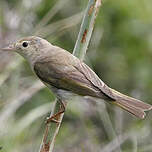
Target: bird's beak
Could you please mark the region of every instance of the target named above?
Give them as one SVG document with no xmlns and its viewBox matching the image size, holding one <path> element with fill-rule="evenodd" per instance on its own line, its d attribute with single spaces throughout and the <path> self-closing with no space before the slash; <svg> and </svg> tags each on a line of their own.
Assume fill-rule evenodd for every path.
<svg viewBox="0 0 152 152">
<path fill-rule="evenodd" d="M 10 44 L 9 46 L 2 48 L 0 48 L 1 51 L 10 51 L 8 52 L 13 51 L 15 50 L 15 49 L 13 44 Z"/>
</svg>

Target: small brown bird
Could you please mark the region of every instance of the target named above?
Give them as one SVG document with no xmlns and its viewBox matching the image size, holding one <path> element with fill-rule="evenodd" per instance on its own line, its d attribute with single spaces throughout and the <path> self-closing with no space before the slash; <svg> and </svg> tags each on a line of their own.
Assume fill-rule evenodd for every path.
<svg viewBox="0 0 152 152">
<path fill-rule="evenodd" d="M 152 109 L 152 106 L 141 101 L 122 94 L 109 87 L 97 76 L 93 70 L 84 63 L 67 51 L 59 47 L 53 45 L 47 41 L 38 37 L 33 36 L 29 37 L 23 38 L 12 45 L 6 48 L 0 50 L 7 51 L 14 51 L 18 53 L 24 57 L 30 64 L 32 69 L 44 84 L 50 88 L 54 92 L 58 98 L 62 99 L 66 99 L 70 95 L 77 94 L 83 96 L 89 96 L 97 98 L 103 99 L 109 103 L 112 103 L 122 108 L 136 116 L 142 119 L 146 116 L 145 111 L 148 111 Z"/>
</svg>

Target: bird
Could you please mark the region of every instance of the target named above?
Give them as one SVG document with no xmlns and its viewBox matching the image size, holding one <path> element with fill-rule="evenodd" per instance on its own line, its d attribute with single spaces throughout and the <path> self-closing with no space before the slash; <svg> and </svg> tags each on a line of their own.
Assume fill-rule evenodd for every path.
<svg viewBox="0 0 152 152">
<path fill-rule="evenodd" d="M 146 115 L 146 111 L 152 110 L 152 105 L 143 102 L 137 99 L 130 97 L 119 92 L 111 88 L 101 80 L 93 70 L 89 66 L 69 52 L 64 49 L 54 45 L 42 38 L 35 36 L 29 36 L 20 39 L 6 47 L 1 49 L 3 51 L 16 52 L 25 58 L 28 62 L 32 70 L 36 75 L 45 85 L 51 89 L 58 99 L 60 99 L 63 109 L 59 112 L 60 114 L 65 111 L 65 107 L 61 100 L 67 100 L 68 96 L 72 96 L 76 95 L 93 97 L 95 99 L 102 99 L 108 103 L 116 105 L 127 111 L 140 119 L 144 119 Z M 49 121 L 53 120 L 57 114 L 52 117 Z"/>
</svg>

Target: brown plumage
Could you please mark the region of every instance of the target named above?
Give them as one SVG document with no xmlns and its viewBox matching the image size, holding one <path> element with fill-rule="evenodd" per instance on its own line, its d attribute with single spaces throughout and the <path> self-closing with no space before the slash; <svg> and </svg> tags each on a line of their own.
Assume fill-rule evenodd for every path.
<svg viewBox="0 0 152 152">
<path fill-rule="evenodd" d="M 64 49 L 54 46 L 45 40 L 38 37 L 29 37 L 18 41 L 14 45 L 14 49 L 20 54 L 28 60 L 33 70 L 40 79 L 48 86 L 52 86 L 58 90 L 63 90 L 84 96 L 90 96 L 103 99 L 109 103 L 112 103 L 122 108 L 136 116 L 142 119 L 145 117 L 145 111 L 148 111 L 152 109 L 152 106 L 141 101 L 122 94 L 109 87 L 96 75 L 94 71 L 83 62 L 82 62 L 77 58 Z M 28 43 L 28 47 L 24 48 L 23 45 L 24 42 Z"/>
</svg>

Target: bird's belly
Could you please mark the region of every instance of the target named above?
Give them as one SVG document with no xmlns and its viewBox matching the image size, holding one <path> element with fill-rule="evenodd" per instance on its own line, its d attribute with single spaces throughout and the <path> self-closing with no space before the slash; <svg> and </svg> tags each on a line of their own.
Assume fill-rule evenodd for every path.
<svg viewBox="0 0 152 152">
<path fill-rule="evenodd" d="M 81 96 L 76 94 L 70 91 L 65 90 L 61 89 L 59 89 L 51 85 L 44 82 L 43 82 L 56 96 L 56 97 L 61 99 L 64 100 L 71 100 L 75 97 L 77 96 L 78 98 L 78 96 L 83 97 Z"/>
<path fill-rule="evenodd" d="M 88 101 L 89 100 L 94 101 L 104 99 L 104 98 L 93 97 L 89 96 L 85 96 L 79 95 L 70 91 L 65 90 L 56 88 L 55 87 L 48 84 L 44 82 L 44 83 L 56 96 L 58 98 L 62 99 L 62 100 L 67 102 L 68 101 L 75 101 L 77 100 L 81 101 L 79 100 L 84 101 L 82 100 Z"/>
</svg>

